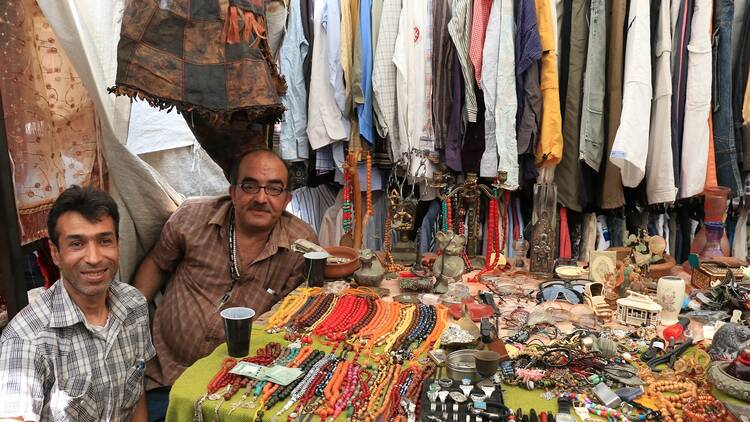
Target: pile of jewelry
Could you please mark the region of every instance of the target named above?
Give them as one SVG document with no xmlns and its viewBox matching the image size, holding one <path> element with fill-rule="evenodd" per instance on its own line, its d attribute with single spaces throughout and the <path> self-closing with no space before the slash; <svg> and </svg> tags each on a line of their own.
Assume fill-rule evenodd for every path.
<svg viewBox="0 0 750 422">
<path fill-rule="evenodd" d="M 420 304 L 405 304 L 381 300 L 375 292 L 366 288 L 346 289 L 339 295 L 313 288 L 311 289 L 299 289 L 284 300 L 278 309 L 269 319 L 267 325 L 267 332 L 272 333 L 286 332 L 285 339 L 292 341 L 298 339 L 305 343 L 312 342 L 311 336 L 320 338 L 325 345 L 334 347 L 334 351 L 343 342 L 354 346 L 369 358 L 378 347 L 383 354 L 397 353 L 403 361 L 422 355 L 439 341 L 447 320 L 447 311 L 446 307 Z"/>
</svg>

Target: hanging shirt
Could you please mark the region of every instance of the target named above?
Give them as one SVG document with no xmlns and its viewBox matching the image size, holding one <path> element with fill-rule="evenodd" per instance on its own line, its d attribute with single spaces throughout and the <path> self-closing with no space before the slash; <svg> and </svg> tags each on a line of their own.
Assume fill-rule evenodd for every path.
<svg viewBox="0 0 750 422">
<path fill-rule="evenodd" d="M 343 71 L 343 76 L 345 87 L 344 116 L 348 116 L 353 106 L 353 94 L 352 90 L 354 83 L 353 67 L 354 65 L 354 33 L 356 26 L 352 25 L 353 14 L 357 13 L 358 9 L 353 9 L 353 2 L 349 1 L 340 1 L 341 16 L 340 21 L 340 46 L 339 53 Z"/>
<path fill-rule="evenodd" d="M 486 42 L 481 56 L 482 60 L 481 66 L 484 70 L 480 84 L 483 95 L 485 107 L 484 132 L 485 147 L 480 162 L 480 177 L 486 177 L 493 178 L 497 176 L 498 154 L 497 142 L 495 142 L 496 136 L 495 110 L 497 90 L 497 78 L 498 62 L 500 53 L 499 48 L 501 13 L 501 0 L 497 0 L 492 6 L 487 24 Z"/>
<path fill-rule="evenodd" d="M 372 30 L 371 26 L 372 22 L 370 13 L 371 9 L 372 0 L 361 0 L 360 5 L 360 26 L 359 31 L 361 39 L 361 57 L 362 71 L 360 84 L 364 99 L 364 103 L 357 106 L 357 110 L 359 129 L 360 134 L 371 147 L 375 140 L 372 103 L 373 99 L 372 84 L 372 70 L 373 66 L 372 43 L 371 38 Z"/>
<path fill-rule="evenodd" d="M 654 51 L 655 62 L 654 67 L 654 97 L 652 102 L 651 123 L 649 142 L 649 149 L 646 167 L 647 191 L 647 199 L 649 204 L 668 202 L 674 202 L 677 192 L 675 185 L 673 167 L 669 165 L 672 161 L 671 128 L 671 48 L 670 9 L 669 0 L 661 0 L 656 28 Z M 705 164 L 701 175 L 705 179 Z M 703 122 L 707 124 L 707 118 Z"/>
<path fill-rule="evenodd" d="M 548 0 L 536 0 L 537 23 L 543 52 L 541 62 L 541 76 L 540 81 L 542 96 L 542 112 L 539 133 L 539 142 L 536 152 L 536 159 L 538 164 L 555 164 L 559 162 L 562 156 L 563 149 L 562 130 L 562 121 L 560 111 L 560 106 L 556 43 L 553 26 L 555 25 L 552 19 Z"/>
<path fill-rule="evenodd" d="M 307 112 L 306 108 L 307 94 L 304 77 L 303 62 L 308 52 L 308 45 L 303 33 L 300 9 L 300 0 L 291 0 L 289 6 L 289 18 L 287 30 L 280 51 L 280 72 L 285 77 L 288 88 L 286 93 L 282 98 L 282 103 L 286 109 L 280 127 L 280 152 L 282 159 L 290 161 L 308 159 L 309 143 L 306 131 L 307 127 Z"/>
<path fill-rule="evenodd" d="M 377 45 L 374 56 L 372 83 L 373 94 L 375 99 L 374 110 L 376 117 L 376 127 L 380 136 L 388 139 L 393 158 L 397 161 L 401 150 L 398 123 L 396 112 L 396 76 L 397 70 L 393 58 L 398 31 L 401 11 L 401 0 L 384 0 Z"/>
<path fill-rule="evenodd" d="M 502 187 L 509 190 L 514 190 L 518 188 L 518 164 L 516 138 L 516 118 L 517 102 L 515 77 L 514 33 L 515 29 L 513 0 L 497 0 L 493 3 L 490 23 L 492 30 L 498 32 L 497 36 L 487 37 L 485 43 L 485 56 L 490 55 L 497 57 L 496 68 L 483 75 L 483 81 L 488 80 L 493 81 L 494 89 L 492 102 L 485 101 L 486 107 L 486 131 L 489 126 L 490 118 L 494 120 L 494 138 L 490 136 L 486 137 L 485 149 L 480 166 L 480 177 L 494 177 L 501 173 L 505 173 L 506 179 Z M 491 93 L 489 86 L 485 91 L 485 98 L 490 97 Z M 494 140 L 495 148 L 490 147 Z"/>
<path fill-rule="evenodd" d="M 333 87 L 329 81 L 329 71 L 328 60 L 329 54 L 339 54 L 338 51 L 328 52 L 328 34 L 323 25 L 324 10 L 327 1 L 338 1 L 336 0 L 315 0 L 315 8 L 314 17 L 315 29 L 314 36 L 316 40 L 313 46 L 313 57 L 311 75 L 310 92 L 308 102 L 308 125 L 307 132 L 312 148 L 317 149 L 333 143 L 338 140 L 348 139 L 349 133 L 349 126 L 347 120 L 343 115 L 337 104 Z"/>
<path fill-rule="evenodd" d="M 495 105 L 495 141 L 497 145 L 498 162 L 497 167 L 497 173 L 505 173 L 507 177 L 505 183 L 502 185 L 503 189 L 513 190 L 518 189 L 518 148 L 516 144 L 516 112 L 518 105 L 518 99 L 516 95 L 516 62 L 515 55 L 510 53 L 514 50 L 513 35 L 515 31 L 515 22 L 513 16 L 513 0 L 502 0 L 500 11 L 500 40 L 498 52 L 497 77 L 497 89 Z"/>
<path fill-rule="evenodd" d="M 425 85 L 424 80 L 426 63 L 425 58 L 426 39 L 425 34 L 428 18 L 426 0 L 411 0 L 403 3 L 399 23 L 399 30 L 395 46 L 393 61 L 397 69 L 396 85 L 397 89 L 397 110 L 399 130 L 399 135 L 402 141 L 400 154 L 405 154 L 415 149 L 420 149 L 420 141 L 424 123 Z"/>
<path fill-rule="evenodd" d="M 645 174 L 645 167 L 648 149 L 650 118 L 650 104 L 652 96 L 651 69 L 651 49 L 645 47 L 650 45 L 650 8 L 648 0 L 631 0 L 628 19 L 629 25 L 626 43 L 622 116 L 610 157 L 613 163 L 621 169 L 623 184 L 628 187 L 636 187 L 641 181 Z"/>
<path fill-rule="evenodd" d="M 607 31 L 606 23 L 608 11 L 606 0 L 591 0 L 589 21 L 590 25 L 588 37 L 588 44 L 583 92 L 583 99 L 580 134 L 580 145 L 579 158 L 595 171 L 599 172 L 606 140 L 604 125 L 604 105 L 606 85 L 606 63 Z"/>
<path fill-rule="evenodd" d="M 491 10 L 494 7 L 493 0 L 473 0 L 473 11 L 471 19 L 471 37 L 469 55 L 474 68 L 474 76 L 477 83 L 481 83 L 481 75 L 483 63 L 483 58 L 484 46 L 488 24 L 490 18 Z"/>
<path fill-rule="evenodd" d="M 470 8 L 471 4 L 471 0 L 455 0 L 453 4 L 453 15 L 448 24 L 448 30 L 455 45 L 461 66 L 465 87 L 465 102 L 466 106 L 465 117 L 469 122 L 476 122 L 477 116 L 477 101 L 476 94 L 474 90 L 474 77 L 473 67 L 469 55 L 469 42 L 471 30 L 471 12 Z"/>
<path fill-rule="evenodd" d="M 521 176 L 521 183 L 533 183 L 539 175 L 534 164 L 534 153 L 537 142 L 542 103 L 539 75 L 539 61 L 542 55 L 541 41 L 537 27 L 537 21 L 534 0 L 519 0 L 516 4 L 516 34 L 515 39 L 516 77 L 516 87 L 518 106 L 516 117 L 517 135 L 517 150 Z"/>
<path fill-rule="evenodd" d="M 579 213 L 585 205 L 581 194 L 585 194 L 579 157 L 581 114 L 583 75 L 586 64 L 586 53 L 588 37 L 588 17 L 590 6 L 590 0 L 573 0 L 569 10 L 571 30 L 563 33 L 569 33 L 570 37 L 569 41 L 567 74 L 562 74 L 561 79 L 566 88 L 563 97 L 565 101 L 563 111 L 563 129 L 564 149 L 562 159 L 555 172 L 555 178 L 558 185 L 558 201 L 564 206 Z"/>
<path fill-rule="evenodd" d="M 688 72 L 685 90 L 684 129 L 682 133 L 682 145 L 690 147 L 682 149 L 680 188 L 680 197 L 685 198 L 700 194 L 704 189 L 708 161 L 710 132 L 709 127 L 709 119 L 711 106 L 712 56 L 712 51 L 710 35 L 711 31 L 712 0 L 695 0 L 691 30 L 691 36 L 687 47 L 688 53 Z"/>
<path fill-rule="evenodd" d="M 341 9 L 338 1 L 331 0 L 327 0 L 324 9 L 322 17 L 322 25 L 327 35 L 326 40 L 328 51 L 333 53 L 327 55 L 328 75 L 328 79 L 333 89 L 335 101 L 340 111 L 343 113 L 345 109 L 345 92 L 343 68 L 340 54 L 335 54 L 341 50 Z"/>
<path fill-rule="evenodd" d="M 455 99 L 452 96 L 452 74 L 454 58 L 456 50 L 452 43 L 448 29 L 448 23 L 451 17 L 451 0 L 433 0 L 432 8 L 432 105 L 433 125 L 435 133 L 435 149 L 446 149 L 446 141 L 448 133 L 452 103 Z"/>
</svg>

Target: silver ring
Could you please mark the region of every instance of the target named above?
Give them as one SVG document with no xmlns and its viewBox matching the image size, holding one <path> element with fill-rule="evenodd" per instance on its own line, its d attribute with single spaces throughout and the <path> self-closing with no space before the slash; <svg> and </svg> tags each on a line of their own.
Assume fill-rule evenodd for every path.
<svg viewBox="0 0 750 422">
<path fill-rule="evenodd" d="M 448 378 L 441 378 L 438 382 L 439 385 L 444 388 L 448 388 L 452 386 L 453 384 L 453 380 Z"/>
</svg>

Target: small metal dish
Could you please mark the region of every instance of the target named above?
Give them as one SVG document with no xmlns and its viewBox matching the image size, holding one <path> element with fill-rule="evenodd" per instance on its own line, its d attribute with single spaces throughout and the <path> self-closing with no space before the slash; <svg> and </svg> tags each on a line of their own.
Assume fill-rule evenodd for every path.
<svg viewBox="0 0 750 422">
<path fill-rule="evenodd" d="M 463 349 L 450 353 L 447 358 L 447 372 L 449 377 L 455 381 L 461 381 L 465 378 L 469 378 L 474 382 L 479 381 L 481 378 L 476 369 L 476 358 L 475 356 L 476 350 L 470 349 Z"/>
</svg>

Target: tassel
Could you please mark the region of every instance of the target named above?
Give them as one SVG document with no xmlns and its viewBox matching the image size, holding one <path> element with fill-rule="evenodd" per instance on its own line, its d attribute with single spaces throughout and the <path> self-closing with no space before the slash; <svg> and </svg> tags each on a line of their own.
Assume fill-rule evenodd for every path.
<svg viewBox="0 0 750 422">
<path fill-rule="evenodd" d="M 238 10 L 237 6 L 230 5 L 228 9 L 227 17 L 223 28 L 221 38 L 223 43 L 233 44 L 240 42 L 240 36 L 238 18 Z"/>
<path fill-rule="evenodd" d="M 249 41 L 251 32 L 256 36 L 251 47 L 257 47 L 261 40 L 266 40 L 265 31 L 265 25 L 262 16 L 256 16 L 253 12 L 245 11 L 244 14 L 244 26 L 242 36 L 242 41 Z"/>
</svg>

